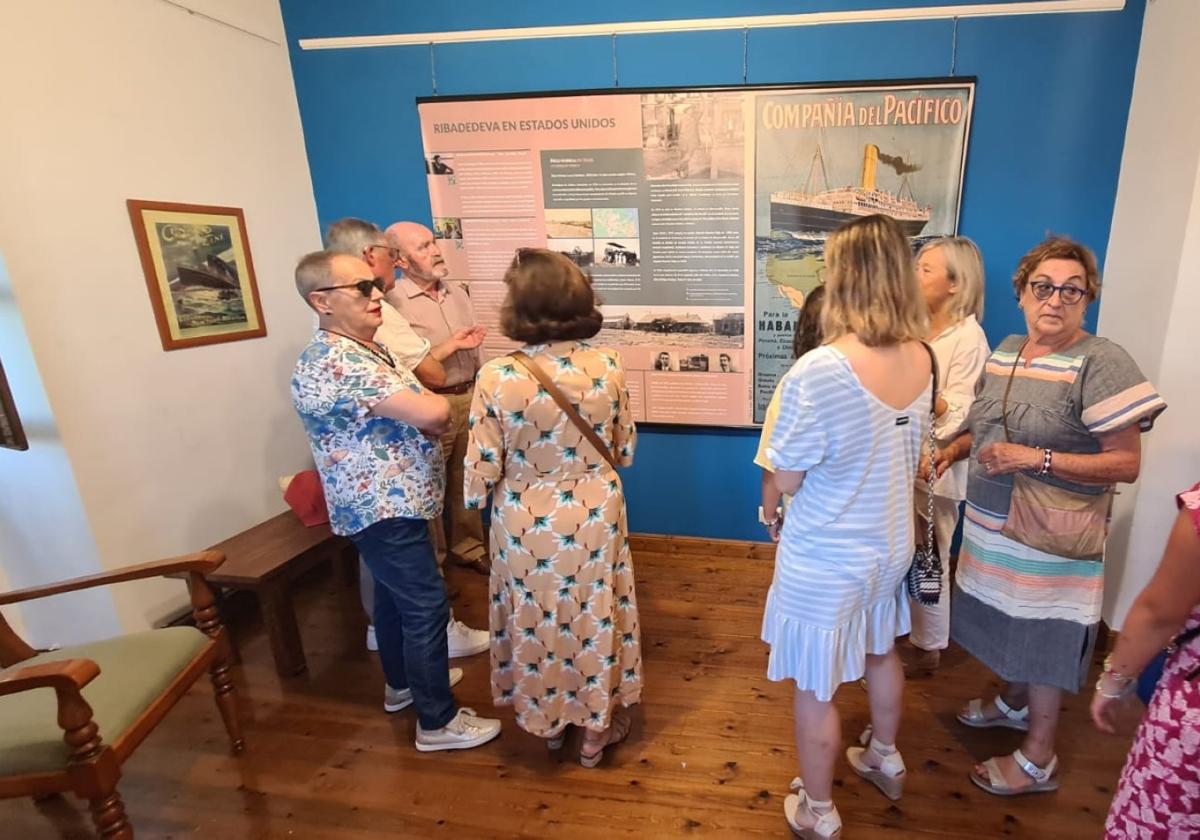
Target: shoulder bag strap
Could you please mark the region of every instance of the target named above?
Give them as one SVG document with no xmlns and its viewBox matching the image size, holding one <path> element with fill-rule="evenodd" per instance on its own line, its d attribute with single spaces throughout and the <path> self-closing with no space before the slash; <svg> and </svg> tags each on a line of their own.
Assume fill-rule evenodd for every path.
<svg viewBox="0 0 1200 840">
<path fill-rule="evenodd" d="M 602 440 L 590 425 L 581 417 L 562 392 L 542 369 L 522 351 L 516 351 L 510 355 L 533 376 L 549 394 L 559 407 L 614 470 L 618 466 L 610 448 Z"/>
<path fill-rule="evenodd" d="M 931 410 L 931 419 L 936 421 L 936 404 L 938 392 L 939 370 L 937 359 L 933 349 L 929 343 L 922 341 L 920 342 L 928 354 L 931 362 L 932 387 Z"/>
</svg>

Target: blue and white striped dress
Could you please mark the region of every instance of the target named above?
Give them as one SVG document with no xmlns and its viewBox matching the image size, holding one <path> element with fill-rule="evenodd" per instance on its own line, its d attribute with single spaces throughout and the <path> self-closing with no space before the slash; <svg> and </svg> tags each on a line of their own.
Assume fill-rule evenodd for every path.
<svg viewBox="0 0 1200 840">
<path fill-rule="evenodd" d="M 897 637 L 910 632 L 910 617 L 904 582 L 914 548 L 912 511 L 913 483 L 922 443 L 928 433 L 931 394 L 928 386 L 906 409 L 891 408 L 864 388 L 843 353 L 826 344 L 799 359 L 783 380 L 780 415 L 767 452 L 776 470 L 807 472 L 785 520 L 764 617 L 762 637 L 770 646 L 768 679 L 794 679 L 798 689 L 813 691 L 820 700 L 830 700 L 839 685 L 864 675 L 866 654 L 886 654 Z"/>
</svg>

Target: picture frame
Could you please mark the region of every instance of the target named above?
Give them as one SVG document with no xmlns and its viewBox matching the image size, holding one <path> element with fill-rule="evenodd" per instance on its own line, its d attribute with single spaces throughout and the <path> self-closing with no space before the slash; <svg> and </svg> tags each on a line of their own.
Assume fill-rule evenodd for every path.
<svg viewBox="0 0 1200 840">
<path fill-rule="evenodd" d="M 4 372 L 3 365 L 0 363 L 0 447 L 23 451 L 29 449 L 29 444 L 17 411 L 15 403 Z"/>
<path fill-rule="evenodd" d="M 154 315 L 164 351 L 263 337 L 267 334 L 248 239 L 244 214 L 242 208 L 128 199 L 127 206 Z"/>
</svg>

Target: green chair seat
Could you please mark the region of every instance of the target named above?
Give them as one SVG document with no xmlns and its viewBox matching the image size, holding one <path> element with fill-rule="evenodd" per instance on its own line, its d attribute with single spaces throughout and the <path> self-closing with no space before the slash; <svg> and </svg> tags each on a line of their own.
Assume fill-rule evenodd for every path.
<svg viewBox="0 0 1200 840">
<path fill-rule="evenodd" d="M 126 731 L 198 654 L 210 639 L 195 627 L 172 627 L 136 633 L 102 641 L 60 649 L 35 656 L 0 672 L 5 675 L 32 665 L 69 659 L 88 659 L 97 663 L 101 673 L 81 691 L 91 708 L 102 739 L 110 744 Z M 41 688 L 0 697 L 0 776 L 62 771 L 67 763 L 68 753 L 57 719 L 57 701 L 53 688 Z"/>
</svg>

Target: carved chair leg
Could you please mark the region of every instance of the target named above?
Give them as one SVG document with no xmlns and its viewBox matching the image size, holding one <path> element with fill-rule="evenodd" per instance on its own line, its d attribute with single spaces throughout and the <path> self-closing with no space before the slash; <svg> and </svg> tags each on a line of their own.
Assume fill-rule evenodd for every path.
<svg viewBox="0 0 1200 840">
<path fill-rule="evenodd" d="M 64 733 L 64 740 L 69 751 L 68 774 L 77 795 L 88 800 L 93 822 L 100 837 L 106 840 L 133 840 L 133 830 L 127 818 L 122 800 L 116 788 L 120 775 L 120 767 L 114 753 L 103 741 L 93 717 L 93 710 L 78 691 L 57 690 L 59 705 L 58 722 Z"/>
<path fill-rule="evenodd" d="M 215 602 L 215 597 L 207 582 L 199 574 L 192 574 L 189 579 L 194 615 L 198 628 L 218 643 L 210 672 L 216 703 L 231 742 L 232 751 L 236 754 L 244 750 L 244 740 L 236 705 L 236 692 L 230 669 L 230 654 L 231 648 L 227 629 L 223 626 Z"/>
<path fill-rule="evenodd" d="M 134 834 L 132 827 L 128 821 L 120 794 L 114 789 L 106 796 L 97 797 L 89 800 L 89 805 L 93 821 L 99 837 L 105 840 L 133 840 Z"/>
<path fill-rule="evenodd" d="M 231 747 L 234 754 L 242 752 L 244 748 L 244 739 L 237 709 L 235 684 L 232 679 L 228 662 L 218 654 L 211 669 L 211 677 L 216 703 L 231 743 Z"/>
</svg>

